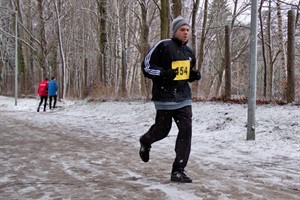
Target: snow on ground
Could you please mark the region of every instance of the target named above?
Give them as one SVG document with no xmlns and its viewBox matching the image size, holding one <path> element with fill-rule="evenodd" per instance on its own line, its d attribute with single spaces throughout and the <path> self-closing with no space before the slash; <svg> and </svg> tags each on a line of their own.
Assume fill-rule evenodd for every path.
<svg viewBox="0 0 300 200">
<path fill-rule="evenodd" d="M 16 107 L 14 98 L 0 96 L 0 121 L 2 125 L 0 129 L 0 199 L 175 199 L 300 199 L 300 111 L 298 106 L 290 105 L 258 105 L 256 111 L 256 139 L 252 141 L 246 141 L 247 127 L 247 105 L 209 102 L 193 102 L 193 135 L 191 156 L 187 168 L 187 174 L 193 178 L 193 184 L 177 184 L 169 181 L 172 162 L 174 158 L 174 146 L 178 127 L 173 126 L 169 137 L 152 145 L 150 162 L 144 164 L 138 157 L 139 144 L 137 139 L 154 123 L 155 111 L 152 102 L 93 102 L 64 100 L 58 103 L 58 108 L 54 110 L 36 113 L 38 103 L 37 99 L 19 99 Z M 74 187 L 79 187 L 81 192 L 82 196 L 74 192 Z M 33 180 L 38 180 L 38 184 L 31 185 Z M 53 142 L 42 144 L 45 139 Z M 40 155 L 34 155 L 33 151 L 40 152 Z M 25 175 L 20 170 L 27 171 Z M 74 185 L 73 180 L 79 181 Z M 64 142 L 61 138 L 68 138 Z M 32 161 L 25 162 L 26 158 Z"/>
</svg>

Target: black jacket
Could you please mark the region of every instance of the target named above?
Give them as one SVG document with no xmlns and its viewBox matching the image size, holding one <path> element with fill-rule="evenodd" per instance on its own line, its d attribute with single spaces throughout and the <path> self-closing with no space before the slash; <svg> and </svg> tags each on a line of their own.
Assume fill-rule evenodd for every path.
<svg viewBox="0 0 300 200">
<path fill-rule="evenodd" d="M 194 68 L 196 61 L 195 56 L 193 52 L 190 47 L 175 38 L 160 40 L 148 53 L 145 58 L 142 65 L 142 70 L 145 76 L 151 79 L 153 83 L 152 94 L 152 101 L 173 102 L 179 102 L 191 99 L 191 90 L 188 81 L 189 77 L 185 77 L 184 79 L 180 80 L 175 80 L 167 79 L 163 76 L 165 71 L 172 69 L 172 62 L 177 61 L 184 61 L 189 63 L 189 72 Z"/>
</svg>

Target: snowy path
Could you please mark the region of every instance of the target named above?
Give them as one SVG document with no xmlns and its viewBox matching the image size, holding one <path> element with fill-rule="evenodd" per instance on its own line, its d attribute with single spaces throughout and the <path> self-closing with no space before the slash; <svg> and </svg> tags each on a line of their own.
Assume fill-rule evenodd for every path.
<svg viewBox="0 0 300 200">
<path fill-rule="evenodd" d="M 174 154 L 173 149 L 176 132 L 175 127 L 167 139 L 153 146 L 149 163 L 143 163 L 138 156 L 138 136 L 152 124 L 154 111 L 152 105 L 148 103 L 122 103 L 78 103 L 66 105 L 54 112 L 36 113 L 34 108 L 19 108 L 7 107 L 5 103 L 0 104 L 0 200 L 53 199 L 91 199 L 95 200 L 102 199 L 169 199 L 174 200 L 187 199 L 191 200 L 202 199 L 207 200 L 218 199 L 223 200 L 230 199 L 245 200 L 284 199 L 295 200 L 300 198 L 300 182 L 299 167 L 300 163 L 299 138 L 299 128 L 294 129 L 290 128 L 291 135 L 285 140 L 277 140 L 279 133 L 272 137 L 268 134 L 269 143 L 265 140 L 261 141 L 264 145 L 257 145 L 258 141 L 254 141 L 250 148 L 241 136 L 227 137 L 221 138 L 227 132 L 234 132 L 234 127 L 226 129 L 232 121 L 239 121 L 233 112 L 234 106 L 217 111 L 227 113 L 225 117 L 212 122 L 218 116 L 201 113 L 211 120 L 209 125 L 201 121 L 197 121 L 200 117 L 195 105 L 196 118 L 194 124 L 203 124 L 194 126 L 193 148 L 190 161 L 187 169 L 189 174 L 193 179 L 193 184 L 180 184 L 169 182 L 170 170 Z M 290 147 L 274 153 L 272 149 L 276 147 L 285 148 L 282 143 L 287 143 Z M 209 134 L 201 135 L 204 127 Z M 201 110 L 210 109 L 201 104 Z"/>
</svg>

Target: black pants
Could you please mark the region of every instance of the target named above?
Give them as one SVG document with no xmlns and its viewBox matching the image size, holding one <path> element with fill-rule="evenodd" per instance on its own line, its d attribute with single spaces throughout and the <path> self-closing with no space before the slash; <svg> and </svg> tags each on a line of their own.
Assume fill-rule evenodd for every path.
<svg viewBox="0 0 300 200">
<path fill-rule="evenodd" d="M 42 105 L 42 104 L 44 100 L 44 111 L 46 111 L 47 102 L 48 96 L 40 96 L 40 102 L 38 108 L 37 109 L 38 113 L 41 105 Z"/>
<path fill-rule="evenodd" d="M 53 95 L 55 96 L 49 96 L 49 107 L 51 110 L 52 106 L 52 97 L 54 99 L 53 106 L 54 109 L 56 106 L 57 99 L 57 95 Z"/>
<path fill-rule="evenodd" d="M 157 110 L 155 124 L 151 126 L 149 130 L 141 137 L 141 141 L 143 144 L 151 146 L 155 142 L 163 139 L 168 136 L 172 125 L 172 120 L 173 118 L 179 130 L 176 141 L 175 148 L 176 157 L 173 163 L 173 167 L 172 171 L 179 171 L 184 170 L 187 164 L 189 157 L 191 148 L 192 126 L 192 110 L 191 106 L 187 106 L 176 110 Z"/>
</svg>

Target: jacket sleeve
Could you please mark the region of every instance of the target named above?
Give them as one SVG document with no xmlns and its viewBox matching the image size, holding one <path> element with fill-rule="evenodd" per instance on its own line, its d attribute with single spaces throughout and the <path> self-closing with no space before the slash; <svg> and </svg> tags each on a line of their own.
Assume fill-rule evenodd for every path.
<svg viewBox="0 0 300 200">
<path fill-rule="evenodd" d="M 41 83 L 39 83 L 38 86 L 38 90 L 37 91 L 39 96 L 43 95 L 41 93 Z"/>
<path fill-rule="evenodd" d="M 162 64 L 162 60 L 161 56 L 164 55 L 163 50 L 164 52 L 163 44 L 162 46 L 162 41 L 161 41 L 153 47 L 147 54 L 145 57 L 144 61 L 142 63 L 142 71 L 145 77 L 152 79 L 162 76 L 163 66 L 159 66 Z"/>
<path fill-rule="evenodd" d="M 55 90 L 57 93 L 58 89 L 58 85 L 55 81 Z"/>
</svg>

